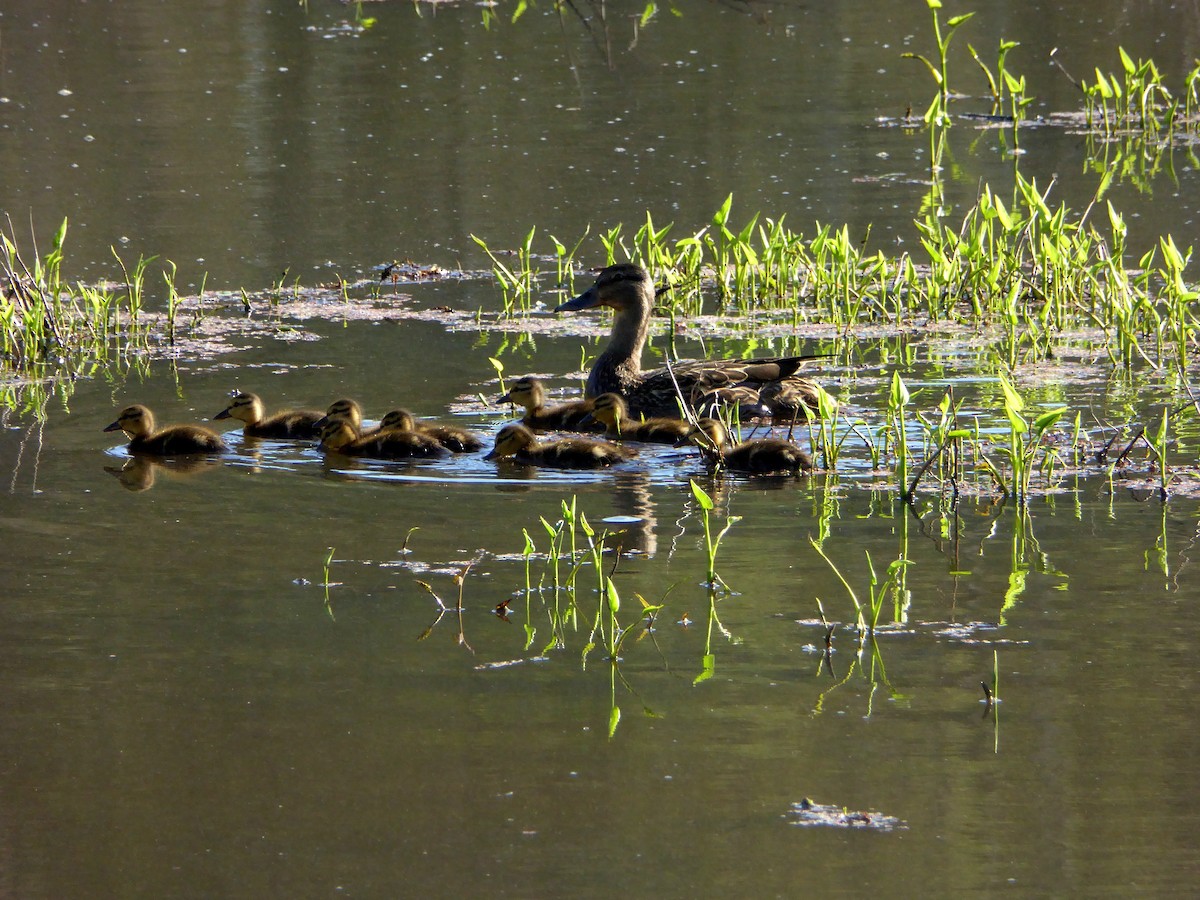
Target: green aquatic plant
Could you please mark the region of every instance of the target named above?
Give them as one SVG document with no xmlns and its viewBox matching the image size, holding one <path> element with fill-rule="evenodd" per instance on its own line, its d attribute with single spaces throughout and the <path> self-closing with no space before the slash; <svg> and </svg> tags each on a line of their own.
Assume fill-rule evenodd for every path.
<svg viewBox="0 0 1200 900">
<path fill-rule="evenodd" d="M 1025 414 L 1025 401 L 1006 377 L 1000 375 L 999 380 L 1004 396 L 1004 413 L 1009 423 L 1008 442 L 1006 446 L 1000 446 L 995 450 L 1009 462 L 1010 477 L 1006 477 L 1000 469 L 985 460 L 985 464 L 1005 494 L 1016 499 L 1023 508 L 1028 502 L 1029 491 L 1038 453 L 1043 454 L 1043 461 L 1052 466 L 1057 450 L 1042 445 L 1042 439 L 1048 429 L 1055 424 L 1068 411 L 1066 406 L 1057 407 L 1030 418 Z"/>
<path fill-rule="evenodd" d="M 889 564 L 885 579 L 880 582 L 869 552 L 865 551 L 868 574 L 868 601 L 864 604 L 846 578 L 825 552 L 820 542 L 809 536 L 810 544 L 828 565 L 846 590 L 855 612 L 856 626 L 861 637 L 872 635 L 877 627 L 884 602 L 889 595 L 893 596 L 897 622 L 902 618 L 902 611 L 907 605 L 907 591 L 903 578 L 905 569 L 911 564 L 906 555 L 906 543 L 902 545 L 901 555 Z M 824 616 L 819 597 L 816 601 Z"/>
<path fill-rule="evenodd" d="M 721 542 L 729 531 L 742 518 L 737 516 L 727 516 L 725 526 L 714 536 L 711 519 L 711 515 L 715 507 L 712 498 L 693 480 L 689 481 L 691 493 L 699 509 L 704 532 L 707 571 L 705 583 L 713 587 L 719 586 L 726 590 L 730 588 L 716 572 L 716 558 Z"/>
<path fill-rule="evenodd" d="M 947 20 L 944 31 L 938 13 L 942 6 L 941 0 L 926 0 L 926 4 L 932 15 L 933 31 L 937 54 L 935 63 L 922 54 L 910 53 L 901 54 L 902 58 L 916 59 L 924 64 L 933 78 L 938 90 L 925 114 L 926 123 L 948 124 L 948 111 L 950 96 L 948 59 L 950 43 L 956 31 L 975 14 L 969 13 L 952 17 Z"/>
</svg>

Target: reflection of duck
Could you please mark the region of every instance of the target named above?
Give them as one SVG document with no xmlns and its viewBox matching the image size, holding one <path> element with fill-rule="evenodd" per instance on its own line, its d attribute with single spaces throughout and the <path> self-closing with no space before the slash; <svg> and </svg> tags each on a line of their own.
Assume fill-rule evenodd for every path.
<svg viewBox="0 0 1200 900">
<path fill-rule="evenodd" d="M 466 430 L 455 426 L 421 422 L 415 419 L 410 411 L 403 409 L 389 411 L 381 420 L 378 431 L 382 432 L 395 430 L 418 433 L 432 438 L 453 453 L 473 452 L 482 449 L 485 444 L 477 436 Z"/>
<path fill-rule="evenodd" d="M 327 416 L 322 427 L 320 449 L 327 452 L 335 452 L 347 455 L 380 459 L 435 458 L 447 456 L 449 451 L 434 439 L 416 432 L 395 430 L 373 432 L 364 436 L 359 436 L 349 420 Z"/>
<path fill-rule="evenodd" d="M 615 393 L 606 393 L 595 398 L 592 415 L 597 420 L 605 424 L 608 437 L 637 441 L 675 444 L 688 437 L 691 430 L 691 424 L 681 419 L 657 418 L 640 421 L 629 418 L 627 405 L 622 397 Z"/>
<path fill-rule="evenodd" d="M 248 437 L 313 439 L 320 433 L 315 425 L 324 415 L 317 410 L 286 410 L 267 417 L 261 399 L 254 393 L 237 393 L 226 408 L 214 416 L 216 420 L 234 418 L 244 423 L 243 434 Z"/>
<path fill-rule="evenodd" d="M 521 423 L 532 430 L 577 430 L 592 411 L 592 400 L 570 401 L 553 406 L 546 406 L 546 390 L 541 381 L 533 376 L 525 376 L 512 383 L 508 392 L 500 396 L 496 402 L 510 402 L 524 407 L 526 411 Z"/>
<path fill-rule="evenodd" d="M 494 447 L 484 458 L 490 460 L 511 457 L 520 462 L 532 465 L 562 468 L 587 469 L 604 467 L 630 459 L 637 454 L 630 449 L 606 442 L 580 438 L 566 438 L 539 444 L 532 430 L 522 424 L 511 424 L 501 428 L 497 434 Z"/>
<path fill-rule="evenodd" d="M 689 435 L 689 439 L 698 446 L 707 457 L 717 459 L 729 469 L 758 474 L 807 471 L 812 468 L 812 460 L 806 452 L 794 444 L 778 438 L 761 438 L 748 440 L 731 447 L 727 447 L 729 437 L 725 426 L 714 418 L 701 419 Z"/>
<path fill-rule="evenodd" d="M 154 485 L 157 472 L 162 469 L 179 476 L 190 475 L 217 467 L 217 464 L 209 460 L 192 457 L 167 460 L 161 460 L 146 456 L 133 456 L 126 460 L 122 467 L 105 466 L 104 470 L 118 479 L 124 488 L 133 492 L 140 492 L 150 489 Z"/>
<path fill-rule="evenodd" d="M 146 407 L 139 404 L 123 409 L 116 420 L 104 428 L 104 432 L 123 431 L 130 437 L 128 448 L 131 452 L 161 455 L 225 452 L 228 448 L 216 433 L 203 427 L 192 425 L 173 425 L 156 431 L 153 413 Z"/>
<path fill-rule="evenodd" d="M 655 289 L 648 271 L 638 265 L 622 264 L 603 269 L 592 287 L 577 297 L 558 306 L 555 312 L 584 310 L 600 306 L 612 307 L 614 315 L 609 345 L 597 359 L 587 380 L 586 392 L 591 398 L 610 391 L 623 395 L 632 415 L 667 416 L 679 414 L 676 383 L 685 402 L 690 406 L 702 405 L 713 390 L 738 386 L 760 389 L 773 382 L 813 385 L 795 374 L 809 357 L 793 357 L 734 360 L 709 359 L 673 363 L 670 370 L 662 369 L 643 374 L 640 359 L 647 337 L 655 296 Z"/>
</svg>

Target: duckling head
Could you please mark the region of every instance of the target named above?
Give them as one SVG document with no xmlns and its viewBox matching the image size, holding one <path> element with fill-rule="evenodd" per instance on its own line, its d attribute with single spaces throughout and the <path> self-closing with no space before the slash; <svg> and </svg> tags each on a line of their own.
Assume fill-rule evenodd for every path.
<svg viewBox="0 0 1200 900">
<path fill-rule="evenodd" d="M 349 398 L 343 398 L 334 401 L 326 410 L 326 419 L 336 418 L 348 420 L 354 430 L 361 429 L 362 421 L 362 410 L 357 401 Z M 318 422 L 318 429 L 322 423 Z"/>
<path fill-rule="evenodd" d="M 336 450 L 354 441 L 358 436 L 358 431 L 348 418 L 328 415 L 321 421 L 319 432 L 320 438 L 320 447 L 325 450 Z"/>
<path fill-rule="evenodd" d="M 119 414 L 117 420 L 105 427 L 104 432 L 122 431 L 132 439 L 149 435 L 153 432 L 155 423 L 152 412 L 144 405 L 136 404 L 125 408 Z"/>
<path fill-rule="evenodd" d="M 533 432 L 528 428 L 519 424 L 510 424 L 500 429 L 496 436 L 494 447 L 483 459 L 490 460 L 511 456 L 537 442 Z"/>
<path fill-rule="evenodd" d="M 592 418 L 601 422 L 610 427 L 614 427 L 620 422 L 628 418 L 628 407 L 623 397 L 615 393 L 604 393 L 595 398 L 593 407 L 590 414 Z"/>
<path fill-rule="evenodd" d="M 726 427 L 718 420 L 711 418 L 700 418 L 688 433 L 686 441 L 699 447 L 707 453 L 719 453 L 728 441 L 728 433 Z"/>
<path fill-rule="evenodd" d="M 641 266 L 628 263 L 610 266 L 601 271 L 592 287 L 582 294 L 556 307 L 555 312 L 576 311 L 606 306 L 619 310 L 646 304 L 652 304 L 655 296 L 655 289 L 649 272 Z"/>
<path fill-rule="evenodd" d="M 235 395 L 227 407 L 213 417 L 217 420 L 232 418 L 248 423 L 255 423 L 264 418 L 265 412 L 261 399 L 255 393 L 243 392 Z"/>
<path fill-rule="evenodd" d="M 388 412 L 382 419 L 379 426 L 379 431 L 392 430 L 411 431 L 415 430 L 416 422 L 415 418 L 412 413 L 405 409 L 397 409 Z"/>
<path fill-rule="evenodd" d="M 512 383 L 508 392 L 500 396 L 497 401 L 501 403 L 508 402 L 522 406 L 528 410 L 533 410 L 545 403 L 545 389 L 539 379 L 531 376 L 525 376 Z"/>
</svg>

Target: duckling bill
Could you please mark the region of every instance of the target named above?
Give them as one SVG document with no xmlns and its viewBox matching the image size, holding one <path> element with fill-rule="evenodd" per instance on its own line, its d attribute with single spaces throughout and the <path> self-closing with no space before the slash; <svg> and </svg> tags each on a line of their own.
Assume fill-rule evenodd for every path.
<svg viewBox="0 0 1200 900">
<path fill-rule="evenodd" d="M 154 415 L 145 405 L 135 404 L 122 410 L 116 420 L 104 428 L 104 432 L 122 431 L 130 438 L 128 449 L 132 452 L 164 456 L 180 454 L 215 453 L 226 452 L 228 448 L 216 433 L 204 427 L 193 425 L 172 425 L 156 431 Z"/>
</svg>

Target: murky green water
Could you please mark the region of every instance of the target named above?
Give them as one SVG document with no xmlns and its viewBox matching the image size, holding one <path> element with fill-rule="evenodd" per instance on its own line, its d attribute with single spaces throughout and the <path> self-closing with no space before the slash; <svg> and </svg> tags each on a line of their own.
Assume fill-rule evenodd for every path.
<svg viewBox="0 0 1200 900">
<path fill-rule="evenodd" d="M 709 607 L 700 522 L 686 482 L 702 472 L 690 454 L 652 449 L 614 474 L 533 474 L 471 458 L 417 465 L 331 463 L 301 444 L 240 441 L 229 460 L 191 472 L 167 466 L 120 473 L 128 456 L 102 428 L 126 402 L 145 402 L 170 422 L 211 418 L 233 387 L 260 391 L 275 408 L 357 396 L 374 417 L 399 404 L 491 434 L 508 413 L 470 400 L 497 392 L 489 356 L 573 387 L 585 339 L 542 335 L 513 349 L 499 333 L 448 332 L 435 322 L 305 322 L 310 340 L 245 335 L 216 356 L 95 373 L 41 422 L 9 413 L 0 436 L 0 670 L 5 690 L 0 735 L 0 885 L 11 896 L 696 896 L 794 896 L 801 892 L 936 895 L 1013 890 L 1023 895 L 1189 893 L 1196 877 L 1197 502 L 1180 496 L 1163 507 L 1138 478 L 1076 480 L 1020 517 L 1012 505 L 968 497 L 944 519 L 930 494 L 915 518 L 871 490 L 863 449 L 851 447 L 846 481 L 706 482 L 721 513 L 741 516 L 721 547 L 718 570 L 736 593 Z M 0 14 L 0 205 L 22 233 L 31 210 L 41 239 L 69 215 L 69 277 L 114 277 L 109 248 L 175 259 L 185 283 L 262 288 L 287 267 L 307 282 L 359 275 L 392 258 L 477 269 L 486 263 L 468 235 L 511 246 L 534 225 L 565 240 L 645 216 L 697 231 L 731 190 L 738 211 L 874 227 L 874 240 L 914 244 L 926 139 L 874 123 L 928 101 L 927 75 L 898 53 L 929 48 L 925 10 L 899 3 L 773 9 L 770 28 L 726 8 L 697 8 L 644 30 L 630 53 L 628 21 L 614 19 L 615 73 L 577 26 L 540 12 L 488 33 L 472 7 L 416 17 L 407 4 L 369 6 L 380 23 L 356 37 L 342 31 L 340 5 L 17 3 Z M 1016 4 L 982 5 L 965 38 L 982 50 L 1002 36 L 1022 41 L 1009 64 L 1031 76 L 1043 112 L 1078 108 L 1073 86 L 1042 68 L 1053 45 L 1076 74 L 1117 65 L 1115 45 L 1157 60 L 1177 82 L 1191 65 L 1197 18 L 1167 4 L 1101 4 L 1074 13 Z M 652 631 L 633 629 L 614 671 L 599 647 L 582 660 L 598 598 L 581 587 L 584 614 L 553 650 L 548 577 L 526 606 L 523 528 L 545 550 L 543 526 L 573 494 L 592 524 L 627 529 L 617 582 L 623 625 L 638 622 L 638 595 L 666 606 Z M 829 368 L 824 381 L 858 416 L 877 427 L 892 369 L 899 368 L 927 411 L 951 382 L 986 427 L 1002 423 L 994 378 L 964 341 L 937 334 L 912 343 L 911 363 L 888 341 L 862 340 L 861 366 Z M 1017 374 L 1031 401 L 1086 410 L 1087 424 L 1145 422 L 1162 401 L 1167 376 L 1112 377 L 1103 363 L 1066 370 L 1030 367 Z M 1144 242 L 1170 230 L 1182 246 L 1195 240 L 1196 173 L 1183 159 L 1145 195 L 1119 184 L 1112 195 Z M 910 559 L 905 603 L 885 606 L 878 640 L 857 651 L 848 593 L 808 541 L 827 533 L 825 550 L 865 600 L 868 550 L 879 574 L 900 554 Z M 1095 188 L 1077 137 L 1045 127 L 1022 134 L 1022 167 L 1082 208 Z M 961 204 L 1011 171 L 992 132 L 955 133 L 949 199 Z M 900 829 L 799 827 L 791 806 L 803 799 L 900 818 Z M 416 307 L 495 308 L 495 286 L 472 280 L 400 288 Z M 443 616 L 418 579 L 453 604 L 456 574 L 473 561 L 462 587 L 466 613 Z M 741 341 L 681 342 L 681 354 L 742 353 Z M 996 659 L 1002 702 L 989 712 L 980 700 Z M 828 667 L 817 598 L 838 629 Z M 1195 461 L 1197 435 L 1184 424 L 1178 453 Z M 507 622 L 492 609 L 516 592 Z"/>
</svg>

